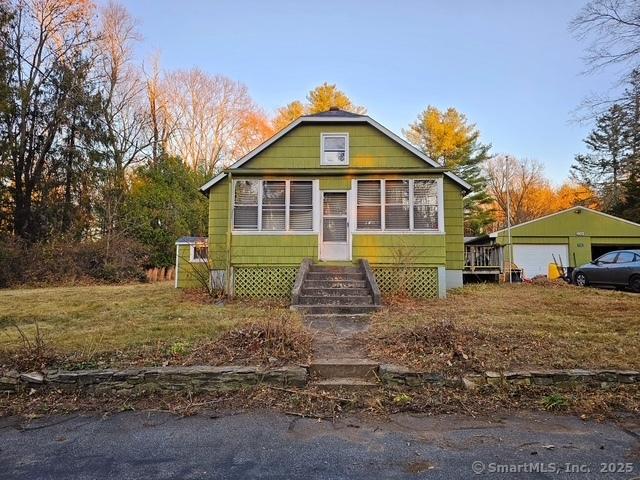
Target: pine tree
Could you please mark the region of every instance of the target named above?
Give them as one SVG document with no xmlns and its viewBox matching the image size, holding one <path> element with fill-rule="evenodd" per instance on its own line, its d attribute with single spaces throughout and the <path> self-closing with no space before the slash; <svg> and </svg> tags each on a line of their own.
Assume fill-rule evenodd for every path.
<svg viewBox="0 0 640 480">
<path fill-rule="evenodd" d="M 619 104 L 614 104 L 607 112 L 597 118 L 595 127 L 584 141 L 590 153 L 576 155 L 574 164 L 571 169 L 573 177 L 580 183 L 594 189 L 599 194 L 603 210 L 610 213 L 617 213 L 624 199 L 624 182 L 627 176 L 627 164 L 631 152 L 629 138 L 629 117 L 624 107 Z"/>
<path fill-rule="evenodd" d="M 408 140 L 415 145 L 431 158 L 445 167 L 469 183 L 472 187 L 472 192 L 464 198 L 465 218 L 465 233 L 469 235 L 476 235 L 485 233 L 486 227 L 494 222 L 494 216 L 491 208 L 492 200 L 486 189 L 486 181 L 482 171 L 482 167 L 485 161 L 491 158 L 490 151 L 491 145 L 480 143 L 480 133 L 474 124 L 469 123 L 465 115 L 452 108 L 443 112 L 430 105 L 403 133 Z"/>
</svg>

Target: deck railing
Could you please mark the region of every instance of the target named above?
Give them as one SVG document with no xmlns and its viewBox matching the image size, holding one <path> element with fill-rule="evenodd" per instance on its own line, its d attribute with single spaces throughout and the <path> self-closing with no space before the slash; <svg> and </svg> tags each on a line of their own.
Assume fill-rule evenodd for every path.
<svg viewBox="0 0 640 480">
<path fill-rule="evenodd" d="M 484 269 L 501 270 L 502 266 L 502 247 L 493 245 L 465 245 L 465 269 L 469 270 Z"/>
</svg>

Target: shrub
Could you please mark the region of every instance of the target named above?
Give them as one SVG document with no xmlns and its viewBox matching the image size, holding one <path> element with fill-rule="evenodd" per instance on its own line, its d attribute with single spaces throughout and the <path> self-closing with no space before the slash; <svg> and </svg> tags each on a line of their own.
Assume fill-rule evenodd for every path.
<svg viewBox="0 0 640 480">
<path fill-rule="evenodd" d="M 6 237 L 0 240 L 0 287 L 23 286 L 41 286 L 92 282 L 107 283 L 116 283 L 144 280 L 144 267 L 148 262 L 147 249 L 135 240 L 124 238 L 113 240 L 108 244 L 105 240 L 78 242 L 70 242 L 65 239 L 58 239 L 44 243 L 38 243 L 29 245 L 16 238 Z"/>
</svg>

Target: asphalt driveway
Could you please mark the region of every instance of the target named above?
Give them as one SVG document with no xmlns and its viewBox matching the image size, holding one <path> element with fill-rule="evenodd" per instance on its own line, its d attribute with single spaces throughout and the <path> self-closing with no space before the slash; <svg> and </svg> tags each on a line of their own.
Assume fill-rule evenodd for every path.
<svg viewBox="0 0 640 480">
<path fill-rule="evenodd" d="M 623 425 L 585 421 L 572 417 L 541 414 L 523 414 L 476 419 L 458 416 L 397 415 L 385 420 L 351 418 L 334 422 L 300 418 L 271 412 L 257 412 L 217 415 L 200 415 L 182 418 L 167 413 L 131 412 L 105 417 L 83 414 L 49 418 L 26 423 L 16 418 L 0 419 L 0 479 L 11 479 L 205 479 L 293 478 L 314 479 L 432 478 L 436 479 L 469 478 L 603 478 L 628 479 L 640 477 L 640 419 L 630 420 Z"/>
</svg>

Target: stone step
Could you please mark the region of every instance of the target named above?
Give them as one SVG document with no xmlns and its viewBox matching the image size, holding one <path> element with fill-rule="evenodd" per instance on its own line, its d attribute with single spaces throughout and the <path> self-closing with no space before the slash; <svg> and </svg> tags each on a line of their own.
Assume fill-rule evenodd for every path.
<svg viewBox="0 0 640 480">
<path fill-rule="evenodd" d="M 297 305 L 296 308 L 300 312 L 314 315 L 321 314 L 351 314 L 372 313 L 379 309 L 379 306 L 369 304 L 359 305 L 337 305 L 322 303 L 324 304 L 306 305 Z"/>
<path fill-rule="evenodd" d="M 309 372 L 315 378 L 322 379 L 345 378 L 352 378 L 367 379 L 371 381 L 376 381 L 379 364 L 376 362 L 364 359 L 344 358 L 315 359 L 309 366 Z"/>
<path fill-rule="evenodd" d="M 312 279 L 306 278 L 303 284 L 303 288 L 361 288 L 366 288 L 366 280 L 330 280 Z"/>
<path fill-rule="evenodd" d="M 357 273 L 361 274 L 363 272 L 357 267 L 326 266 L 312 265 L 309 271 L 316 273 Z"/>
<path fill-rule="evenodd" d="M 356 280 L 360 280 L 364 281 L 366 276 L 361 272 L 352 273 L 338 272 L 317 272 L 311 271 L 306 274 L 305 280 L 318 280 L 333 281 Z"/>
<path fill-rule="evenodd" d="M 364 390 L 378 387 L 380 384 L 373 381 L 356 378 L 350 378 L 347 377 L 343 378 L 336 378 L 319 380 L 310 383 L 310 386 L 319 388 L 325 390 L 336 390 L 340 389 L 349 390 Z"/>
<path fill-rule="evenodd" d="M 310 295 L 304 295 L 304 294 L 299 297 L 299 305 L 306 305 L 328 304 L 335 305 L 372 305 L 373 301 L 371 295 L 357 296 L 346 296 Z"/>
<path fill-rule="evenodd" d="M 304 316 L 305 322 L 316 324 L 346 324 L 348 325 L 361 323 L 366 324 L 370 317 L 370 313 L 360 313 L 358 314 L 305 314 Z"/>
<path fill-rule="evenodd" d="M 303 286 L 302 291 L 302 295 L 326 296 L 330 297 L 339 296 L 367 296 L 371 294 L 367 288 L 308 288 Z"/>
</svg>

